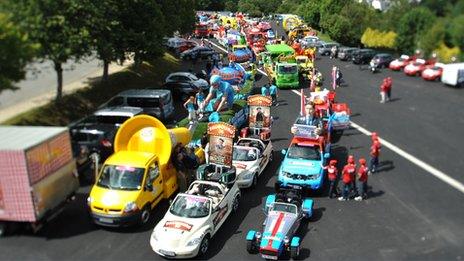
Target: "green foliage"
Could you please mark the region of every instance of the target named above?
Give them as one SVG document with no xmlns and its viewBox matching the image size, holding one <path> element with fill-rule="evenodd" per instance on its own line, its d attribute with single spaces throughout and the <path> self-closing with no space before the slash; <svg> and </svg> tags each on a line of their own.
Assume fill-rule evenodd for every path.
<svg viewBox="0 0 464 261">
<path fill-rule="evenodd" d="M 451 43 L 455 46 L 459 47 L 462 50 L 464 50 L 464 14 L 458 16 L 451 20 L 451 22 L 448 29 L 448 35 L 449 33 L 451 39 Z"/>
<path fill-rule="evenodd" d="M 447 63 L 451 62 L 452 61 L 452 57 L 458 58 L 462 53 L 458 47 L 448 47 L 445 43 L 441 42 L 436 50 L 433 51 L 437 54 L 437 55 L 440 61 Z"/>
<path fill-rule="evenodd" d="M 31 61 L 39 46 L 30 43 L 27 35 L 23 32 L 11 21 L 9 16 L 4 13 L 0 13 L 0 91 L 7 89 L 15 89 L 13 83 L 24 79 L 26 71 L 25 70 L 27 63 Z"/>
<path fill-rule="evenodd" d="M 399 26 L 397 30 L 398 35 L 397 42 L 397 49 L 402 52 L 409 53 L 413 53 L 418 44 L 419 40 L 424 34 L 426 29 L 430 28 L 436 19 L 433 13 L 428 9 L 423 7 L 419 7 L 410 10 L 405 14 L 403 16 L 400 20 Z"/>
<path fill-rule="evenodd" d="M 361 43 L 368 47 L 377 48 L 383 48 L 394 49 L 395 45 L 395 41 L 397 36 L 395 32 L 391 31 L 385 32 L 374 29 L 368 27 L 363 34 L 361 38 Z"/>
<path fill-rule="evenodd" d="M 307 23 L 313 28 L 317 30 L 321 29 L 320 25 L 321 13 L 321 2 L 317 0 L 308 0 L 299 5 L 296 11 L 296 13 L 302 17 L 305 21 Z"/>
<path fill-rule="evenodd" d="M 438 48 L 440 44 L 444 42 L 446 32 L 445 30 L 445 26 L 443 21 L 437 21 L 430 30 L 428 30 L 424 33 L 423 37 L 420 38 L 419 46 L 425 56 L 428 56 L 432 54 L 434 50 Z"/>
<path fill-rule="evenodd" d="M 229 11 L 233 12 L 236 12 L 238 9 L 238 0 L 226 0 L 224 6 L 225 4 L 225 9 L 223 9 Z"/>
</svg>

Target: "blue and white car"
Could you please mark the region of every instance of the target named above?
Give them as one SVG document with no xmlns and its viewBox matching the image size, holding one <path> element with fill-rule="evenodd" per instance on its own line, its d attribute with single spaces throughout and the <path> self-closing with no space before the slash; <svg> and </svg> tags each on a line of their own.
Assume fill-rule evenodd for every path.
<svg viewBox="0 0 464 261">
<path fill-rule="evenodd" d="M 327 161 L 330 157 L 330 145 L 323 136 L 314 136 L 314 132 L 315 126 L 303 125 L 294 124 L 294 128 L 298 128 L 287 150 L 282 150 L 284 158 L 278 171 L 278 178 L 276 184 L 276 189 L 284 187 L 300 186 L 304 188 L 314 190 L 316 191 L 322 189 L 324 180 L 324 171 L 323 166 L 325 166 Z M 310 131 L 306 132 L 307 129 L 311 129 Z"/>
<path fill-rule="evenodd" d="M 267 196 L 264 210 L 267 216 L 263 224 L 263 231 L 250 230 L 247 234 L 246 238 L 247 244 L 247 251 L 251 254 L 258 252 L 265 259 L 277 260 L 281 256 L 289 253 L 291 258 L 297 259 L 300 252 L 300 244 L 301 238 L 295 235 L 303 218 L 311 218 L 313 211 L 313 200 L 308 198 L 301 197 L 301 189 L 287 189 L 281 191 L 277 194 Z"/>
</svg>

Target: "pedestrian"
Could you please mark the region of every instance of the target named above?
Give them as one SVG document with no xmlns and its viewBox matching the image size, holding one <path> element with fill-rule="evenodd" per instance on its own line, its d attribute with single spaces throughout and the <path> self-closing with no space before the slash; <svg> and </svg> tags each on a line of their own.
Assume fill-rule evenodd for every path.
<svg viewBox="0 0 464 261">
<path fill-rule="evenodd" d="M 219 59 L 219 54 L 216 52 L 214 52 L 212 56 L 212 67 L 218 68 L 218 64 L 220 57 Z"/>
<path fill-rule="evenodd" d="M 342 177 L 343 187 L 342 196 L 337 199 L 340 201 L 345 201 L 349 199 L 349 194 L 351 190 L 351 186 L 353 181 L 354 174 L 356 171 L 356 167 L 354 163 L 354 157 L 350 154 L 348 157 L 347 163 L 348 162 L 344 167 L 342 171 Z"/>
<path fill-rule="evenodd" d="M 358 195 L 355 199 L 356 201 L 360 201 L 367 198 L 367 187 L 368 173 L 368 169 L 366 166 L 366 159 L 362 158 L 359 160 L 360 166 L 357 173 L 357 181 Z"/>
<path fill-rule="evenodd" d="M 278 93 L 277 86 L 275 84 L 271 84 L 269 87 L 269 93 L 272 98 L 272 101 L 273 105 L 278 106 L 277 99 L 278 95 L 277 91 Z"/>
<path fill-rule="evenodd" d="M 195 96 L 195 104 L 198 111 L 199 118 L 202 118 L 204 111 L 204 104 L 205 96 L 202 90 L 200 89 L 199 89 Z"/>
<path fill-rule="evenodd" d="M 392 83 L 392 79 L 391 77 L 387 77 L 386 80 L 386 101 L 390 101 L 391 99 L 391 95 Z"/>
<path fill-rule="evenodd" d="M 213 66 L 213 65 L 209 59 L 206 63 L 206 72 L 207 76 L 210 76 Z"/>
<path fill-rule="evenodd" d="M 380 142 L 376 140 L 374 140 L 372 145 L 370 149 L 370 156 L 369 169 L 369 173 L 371 174 L 376 172 L 379 164 L 380 146 Z"/>
<path fill-rule="evenodd" d="M 381 100 L 380 98 L 380 103 L 385 103 L 386 97 L 387 88 L 387 84 L 386 79 L 384 79 L 380 87 L 380 94 Z"/>
<path fill-rule="evenodd" d="M 328 196 L 329 198 L 333 198 L 335 193 L 335 197 L 337 195 L 336 188 L 336 184 L 338 176 L 338 170 L 336 166 L 337 160 L 330 160 L 329 165 L 322 168 L 327 169 L 329 184 L 329 191 Z"/>
<path fill-rule="evenodd" d="M 261 89 L 261 95 L 264 96 L 269 96 L 269 90 L 267 86 L 267 84 L 266 84 L 262 86 Z"/>
<path fill-rule="evenodd" d="M 188 114 L 188 118 L 191 123 L 196 120 L 195 100 L 195 98 L 194 96 L 190 96 L 187 100 L 183 105 L 186 110 L 187 108 Z"/>
<path fill-rule="evenodd" d="M 186 169 L 183 163 L 183 152 L 182 154 L 180 145 L 177 145 L 174 149 L 173 153 L 172 154 L 173 161 L 172 161 L 174 168 L 175 166 L 177 177 L 177 182 L 179 189 L 180 192 L 185 192 L 187 189 L 187 182 Z"/>
</svg>

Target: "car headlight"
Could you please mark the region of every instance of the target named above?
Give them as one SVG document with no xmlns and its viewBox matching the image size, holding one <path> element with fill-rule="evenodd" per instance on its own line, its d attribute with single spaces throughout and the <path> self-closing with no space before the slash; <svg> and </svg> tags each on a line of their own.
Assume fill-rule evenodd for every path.
<svg viewBox="0 0 464 261">
<path fill-rule="evenodd" d="M 93 201 L 93 199 L 89 196 L 87 199 L 87 204 L 90 206 Z"/>
<path fill-rule="evenodd" d="M 199 238 L 195 238 L 191 240 L 187 243 L 187 246 L 195 246 L 199 244 L 200 244 L 201 240 L 201 237 L 197 237 Z"/>
<path fill-rule="evenodd" d="M 248 180 L 252 178 L 253 174 L 253 173 L 248 171 L 243 174 L 241 176 L 243 180 Z"/>
<path fill-rule="evenodd" d="M 127 213 L 132 212 L 138 210 L 138 208 L 135 202 L 129 202 L 125 207 L 123 211 L 123 212 Z"/>
</svg>

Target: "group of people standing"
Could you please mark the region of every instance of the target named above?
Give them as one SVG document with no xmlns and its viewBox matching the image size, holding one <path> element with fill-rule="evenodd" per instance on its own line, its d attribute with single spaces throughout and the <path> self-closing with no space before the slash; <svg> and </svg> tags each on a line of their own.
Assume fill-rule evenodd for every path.
<svg viewBox="0 0 464 261">
<path fill-rule="evenodd" d="M 347 163 L 343 168 L 341 172 L 342 191 L 340 195 L 337 191 L 337 183 L 339 179 L 339 171 L 337 167 L 337 160 L 330 160 L 328 165 L 323 168 L 327 170 L 329 183 L 329 199 L 339 195 L 338 200 L 342 201 L 346 201 L 350 199 L 352 194 L 357 202 L 367 198 L 368 186 L 368 175 L 376 172 L 378 168 L 380 151 L 381 145 L 377 133 L 373 132 L 371 136 L 372 140 L 372 144 L 370 150 L 370 160 L 368 166 L 365 158 L 359 158 L 359 168 L 357 166 L 353 155 L 349 155 L 347 159 Z"/>
<path fill-rule="evenodd" d="M 178 184 L 180 191 L 186 191 L 188 187 L 195 179 L 195 171 L 199 165 L 199 159 L 195 153 L 194 148 L 186 147 L 181 144 L 177 144 L 174 148 L 172 154 L 172 163 L 174 167 L 177 171 L 177 176 Z"/>
</svg>

